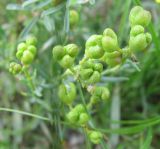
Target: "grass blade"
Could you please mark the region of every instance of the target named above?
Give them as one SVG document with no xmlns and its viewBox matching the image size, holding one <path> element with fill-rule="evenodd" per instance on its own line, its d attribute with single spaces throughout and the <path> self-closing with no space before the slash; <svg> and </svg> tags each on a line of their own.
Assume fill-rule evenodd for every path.
<svg viewBox="0 0 160 149">
<path fill-rule="evenodd" d="M 49 120 L 51 119 L 44 117 L 34 114 L 27 112 L 14 109 L 4 108 L 0 108 L 0 111 L 4 111 L 9 112 L 16 113 L 24 115 L 35 118 L 47 121 L 51 121 Z"/>
<path fill-rule="evenodd" d="M 153 135 L 152 134 L 152 130 L 151 127 L 148 131 L 148 133 L 146 139 L 144 143 L 141 147 L 140 149 L 150 149 L 150 147 L 152 140 Z"/>
</svg>

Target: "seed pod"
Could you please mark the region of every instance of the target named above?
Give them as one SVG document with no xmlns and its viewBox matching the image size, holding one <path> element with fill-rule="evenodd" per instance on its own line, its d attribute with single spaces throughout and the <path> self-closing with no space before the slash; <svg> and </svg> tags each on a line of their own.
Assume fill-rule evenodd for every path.
<svg viewBox="0 0 160 149">
<path fill-rule="evenodd" d="M 27 50 L 27 44 L 23 42 L 21 43 L 19 43 L 17 47 L 17 53 L 18 51 L 25 52 L 23 51 Z"/>
<path fill-rule="evenodd" d="M 21 61 L 24 65 L 28 65 L 31 64 L 34 58 L 34 55 L 29 51 L 27 50 L 23 52 L 23 57 L 22 55 Z"/>
<path fill-rule="evenodd" d="M 81 113 L 79 117 L 78 123 L 81 125 L 85 125 L 89 120 L 89 117 L 87 113 Z"/>
<path fill-rule="evenodd" d="M 54 47 L 52 51 L 53 56 L 56 60 L 60 61 L 58 60 L 61 60 L 66 53 L 63 47 L 64 46 L 58 45 Z"/>
<path fill-rule="evenodd" d="M 17 63 L 13 62 L 11 62 L 9 68 L 9 72 L 10 72 L 15 75 L 16 74 L 20 73 L 22 69 L 21 65 Z"/>
<path fill-rule="evenodd" d="M 101 40 L 102 40 L 102 35 L 94 35 L 90 36 L 88 40 L 86 42 L 86 48 L 85 52 L 86 56 L 90 58 L 97 59 L 102 57 L 104 53 L 104 49 L 103 51 Z"/>
<path fill-rule="evenodd" d="M 91 142 L 95 144 L 99 144 L 101 141 L 103 136 L 101 132 L 97 131 L 93 131 L 89 132 L 89 138 Z"/>
<path fill-rule="evenodd" d="M 85 109 L 83 105 L 81 104 L 79 104 L 75 106 L 74 110 L 80 114 L 81 113 L 85 113 Z"/>
<path fill-rule="evenodd" d="M 96 86 L 92 92 L 91 101 L 94 105 L 95 104 L 98 102 L 102 100 L 107 101 L 110 95 L 110 93 L 108 89 L 108 88 L 100 86 Z"/>
<path fill-rule="evenodd" d="M 115 33 L 112 29 L 108 28 L 104 30 L 102 40 L 102 45 L 103 49 L 107 52 L 113 52 L 117 50 L 118 48 L 118 42 L 117 37 Z"/>
<path fill-rule="evenodd" d="M 66 52 L 67 52 L 67 54 L 74 58 L 75 57 L 77 56 L 79 49 L 78 51 L 78 46 L 75 44 L 69 44 L 64 47 Z"/>
<path fill-rule="evenodd" d="M 31 45 L 29 46 L 28 46 L 27 50 L 29 51 L 35 56 L 37 52 L 37 48 L 35 46 Z"/>
<path fill-rule="evenodd" d="M 148 33 L 144 33 L 144 28 L 142 26 L 138 25 L 134 26 L 131 30 L 129 44 L 129 48 L 134 51 L 138 51 L 143 50 L 149 45 L 152 39 L 151 35 Z"/>
<path fill-rule="evenodd" d="M 70 21 L 70 24 L 71 28 L 78 24 L 79 20 L 79 15 L 77 11 L 75 10 L 70 10 L 69 13 L 70 19 L 69 17 Z"/>
<path fill-rule="evenodd" d="M 103 60 L 111 67 L 113 67 L 117 65 L 122 63 L 122 53 L 119 49 L 119 51 L 109 52 L 111 53 L 106 52 L 104 55 Z"/>
<path fill-rule="evenodd" d="M 88 84 L 94 84 L 100 81 L 101 77 L 101 75 L 98 71 L 94 71 L 90 78 L 85 82 Z"/>
<path fill-rule="evenodd" d="M 102 72 L 103 70 L 103 65 L 100 63 L 95 63 L 94 66 L 94 70 L 99 71 L 97 72 Z"/>
<path fill-rule="evenodd" d="M 131 55 L 132 53 L 130 48 L 128 47 L 126 47 L 121 50 L 122 52 L 122 59 L 125 60 L 130 57 L 131 57 Z"/>
<path fill-rule="evenodd" d="M 84 83 L 85 84 L 87 85 L 92 84 L 99 82 L 101 78 L 101 74 L 103 67 L 101 63 L 98 63 L 92 60 L 91 60 L 84 62 L 80 64 L 80 71 L 78 72 L 80 76 L 80 77 Z"/>
<path fill-rule="evenodd" d="M 20 60 L 22 58 L 23 52 L 24 51 L 18 50 L 16 53 L 17 60 L 18 58 Z"/>
<path fill-rule="evenodd" d="M 93 73 L 93 69 L 85 69 L 81 71 L 80 76 L 83 80 L 88 79 L 90 78 Z"/>
<path fill-rule="evenodd" d="M 129 19 L 131 26 L 139 25 L 143 25 L 141 26 L 145 27 L 149 24 L 151 20 L 151 16 L 150 12 L 145 10 L 141 7 L 139 6 L 134 6 L 136 7 L 132 8 L 131 13 L 130 11 Z"/>
<path fill-rule="evenodd" d="M 76 97 L 77 93 L 76 92 L 76 88 L 74 84 L 73 83 L 70 83 L 66 84 L 62 84 L 59 86 L 58 95 L 61 101 L 65 103 L 66 104 L 71 104 Z"/>
<path fill-rule="evenodd" d="M 31 45 L 36 46 L 37 44 L 37 38 L 33 36 L 31 36 L 26 39 L 26 43 L 27 45 Z"/>
<path fill-rule="evenodd" d="M 69 112 L 66 117 L 67 117 L 67 118 L 69 122 L 74 124 L 75 123 L 78 121 L 79 115 L 77 112 L 72 110 L 72 111 Z"/>
<path fill-rule="evenodd" d="M 74 63 L 74 58 L 70 57 L 72 56 L 66 55 L 59 61 L 61 62 L 59 62 L 62 67 L 65 68 L 70 68 Z"/>
</svg>

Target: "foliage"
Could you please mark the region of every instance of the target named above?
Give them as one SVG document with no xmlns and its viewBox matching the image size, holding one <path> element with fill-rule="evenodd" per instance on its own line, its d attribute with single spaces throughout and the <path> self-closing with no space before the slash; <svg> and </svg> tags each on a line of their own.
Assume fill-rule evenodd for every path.
<svg viewBox="0 0 160 149">
<path fill-rule="evenodd" d="M 158 114 L 159 108 L 158 104 L 159 92 L 159 73 L 158 69 L 160 65 L 159 56 L 160 43 L 159 42 L 159 5 L 154 2 L 137 0 L 133 1 L 129 0 L 125 3 L 121 0 L 116 1 L 112 0 L 98 0 L 100 1 L 88 0 L 84 1 L 78 0 L 49 0 L 43 1 L 35 0 L 19 1 L 14 0 L 0 2 L 1 13 L 0 40 L 0 93 L 1 101 L 0 112 L 1 116 L 0 129 L 0 148 L 8 149 L 9 148 L 68 148 L 72 148 L 72 134 L 76 134 L 77 139 L 79 134 L 83 139 L 78 148 L 93 148 L 97 146 L 101 148 L 159 148 L 160 146 L 158 139 L 160 118 Z M 121 108 L 120 114 L 122 115 L 116 119 L 117 115 L 116 110 L 111 107 Z M 114 103 L 115 98 L 121 98 L 120 103 Z M 118 142 L 116 144 L 114 133 L 119 137 Z M 112 114 L 116 116 L 112 118 Z"/>
</svg>

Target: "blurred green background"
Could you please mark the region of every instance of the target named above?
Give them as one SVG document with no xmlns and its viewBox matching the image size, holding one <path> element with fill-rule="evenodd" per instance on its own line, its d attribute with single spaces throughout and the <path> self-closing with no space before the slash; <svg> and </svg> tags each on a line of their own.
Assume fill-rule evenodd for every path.
<svg viewBox="0 0 160 149">
<path fill-rule="evenodd" d="M 129 33 L 130 28 L 128 19 L 129 13 L 131 8 L 139 3 L 139 1 L 133 0 L 91 0 L 82 1 L 70 0 L 71 5 L 70 8 L 65 8 L 66 3 L 54 6 L 52 0 L 40 1 L 33 4 L 34 0 L 29 2 L 21 0 L 1 0 L 0 3 L 0 107 L 25 111 L 53 119 L 55 123 L 49 123 L 40 119 L 29 117 L 13 112 L 7 112 L 0 109 L 0 149 L 60 149 L 64 148 L 69 149 L 86 149 L 84 142 L 84 137 L 80 129 L 71 129 L 66 125 L 61 124 L 61 120 L 65 112 L 62 108 L 57 96 L 57 88 L 60 82 L 58 78 L 63 71 L 57 63 L 52 58 L 52 48 L 58 44 L 64 44 L 65 40 L 78 44 L 81 48 L 78 59 L 83 58 L 85 41 L 92 34 L 101 34 L 105 28 L 110 27 L 117 33 L 119 42 L 122 47 L 128 43 Z M 103 83 L 109 83 L 111 92 L 113 98 L 117 97 L 121 103 L 117 103 L 116 107 L 121 109 L 119 114 L 120 120 L 143 120 L 158 116 L 160 111 L 160 34 L 160 5 L 153 0 L 142 0 L 141 5 L 152 13 L 152 23 L 148 28 L 152 35 L 153 41 L 149 49 L 137 54 L 138 66 L 128 61 L 122 71 L 103 78 Z M 24 39 L 29 34 L 34 34 L 38 40 L 38 53 L 36 59 L 33 64 L 30 71 L 36 86 L 35 97 L 33 97 L 31 92 L 27 85 L 27 79 L 22 75 L 13 76 L 8 70 L 9 63 L 14 60 L 16 61 L 15 54 L 17 44 Z M 118 141 L 110 141 L 113 136 L 114 139 L 117 137 L 107 134 L 105 140 L 111 149 L 133 149 L 138 148 L 145 142 L 146 130 L 131 135 L 123 134 L 118 134 Z M 112 98 L 107 105 L 98 105 L 94 115 L 95 123 L 98 128 L 110 129 L 110 119 L 111 113 L 115 113 L 112 108 Z M 80 15 L 80 19 L 79 24 L 71 31 L 68 27 L 67 9 L 76 9 Z M 160 129 L 159 123 L 152 128 L 152 139 L 151 148 L 156 149 L 160 149 Z M 98 146 L 94 146 L 91 148 L 98 148 Z M 86 92 L 85 97 L 89 97 Z"/>
</svg>

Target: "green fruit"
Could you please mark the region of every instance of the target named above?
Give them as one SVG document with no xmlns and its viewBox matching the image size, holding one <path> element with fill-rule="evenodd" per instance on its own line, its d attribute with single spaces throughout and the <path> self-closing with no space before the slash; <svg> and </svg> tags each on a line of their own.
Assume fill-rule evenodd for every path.
<svg viewBox="0 0 160 149">
<path fill-rule="evenodd" d="M 87 113 L 81 113 L 79 117 L 79 121 L 77 122 L 81 125 L 85 125 L 89 120 L 89 117 Z"/>
<path fill-rule="evenodd" d="M 88 79 L 90 78 L 93 73 L 93 69 L 84 69 L 80 71 L 80 76 L 83 80 Z"/>
<path fill-rule="evenodd" d="M 69 17 L 70 21 L 70 26 L 73 27 L 78 24 L 79 20 L 79 15 L 77 11 L 75 10 L 70 10 L 69 13 L 70 19 Z"/>
<path fill-rule="evenodd" d="M 143 26 L 139 25 L 135 25 L 135 26 L 131 28 L 130 35 L 130 36 L 134 36 L 134 37 L 142 33 L 144 33 L 144 29 L 145 30 Z"/>
<path fill-rule="evenodd" d="M 92 59 L 93 57 L 93 59 L 97 59 L 102 57 L 104 53 L 104 50 L 103 50 L 101 41 L 102 37 L 101 35 L 94 35 L 90 36 L 88 40 L 86 42 L 86 48 L 85 52 L 86 56 Z"/>
<path fill-rule="evenodd" d="M 27 45 L 31 45 L 36 46 L 37 44 L 37 38 L 33 36 L 31 36 L 26 39 L 26 43 Z"/>
<path fill-rule="evenodd" d="M 99 71 L 97 72 L 102 72 L 103 70 L 103 65 L 100 63 L 95 63 L 94 66 L 94 70 Z"/>
<path fill-rule="evenodd" d="M 132 9 L 130 13 L 129 18 L 131 26 L 139 25 L 143 25 L 141 26 L 145 27 L 149 24 L 151 20 L 151 16 L 150 12 L 145 10 L 141 7 L 140 6 L 136 6 L 133 8 Z"/>
<path fill-rule="evenodd" d="M 69 55 L 74 58 L 75 57 L 77 56 L 79 49 L 78 51 L 78 46 L 75 44 L 69 44 L 64 47 L 68 55 Z"/>
<path fill-rule="evenodd" d="M 99 144 L 101 141 L 103 136 L 101 132 L 95 131 L 91 131 L 89 134 L 89 138 L 91 142 L 95 144 Z"/>
<path fill-rule="evenodd" d="M 122 52 L 122 54 L 123 60 L 127 60 L 125 59 L 130 58 L 132 53 L 130 48 L 128 47 L 126 47 L 121 50 Z"/>
<path fill-rule="evenodd" d="M 11 62 L 9 68 L 9 72 L 11 72 L 13 74 L 17 74 L 21 72 L 22 68 L 20 64 L 13 62 Z"/>
<path fill-rule="evenodd" d="M 27 50 L 29 51 L 35 56 L 37 52 L 37 48 L 35 46 L 31 45 L 29 46 L 28 46 Z"/>
<path fill-rule="evenodd" d="M 67 118 L 70 123 L 76 123 L 78 121 L 79 115 L 78 113 L 74 111 L 70 111 L 67 115 Z"/>
<path fill-rule="evenodd" d="M 102 92 L 101 96 L 102 100 L 107 101 L 108 101 L 109 97 L 110 97 L 110 93 L 108 88 L 104 87 L 102 88 Z"/>
<path fill-rule="evenodd" d="M 18 50 L 16 53 L 16 57 L 20 60 L 22 58 L 23 52 L 24 51 Z"/>
<path fill-rule="evenodd" d="M 30 51 L 26 50 L 26 52 L 25 50 L 21 59 L 21 61 L 24 65 L 28 65 L 31 64 L 34 58 L 34 56 Z"/>
<path fill-rule="evenodd" d="M 102 100 L 107 101 L 110 95 L 110 93 L 108 89 L 108 88 L 100 86 L 96 86 L 93 91 L 92 93 L 91 100 L 93 104 L 95 104 L 100 101 Z"/>
<path fill-rule="evenodd" d="M 59 45 L 58 45 L 54 47 L 52 51 L 53 57 L 57 60 L 61 60 L 64 56 L 66 53 L 63 46 Z"/>
<path fill-rule="evenodd" d="M 115 33 L 112 29 L 108 28 L 104 30 L 102 40 L 102 45 L 103 49 L 107 52 L 113 52 L 117 50 L 118 48 L 118 42 L 117 37 Z"/>
<path fill-rule="evenodd" d="M 94 71 L 91 77 L 87 80 L 86 81 L 87 84 L 94 84 L 100 81 L 101 77 L 101 75 L 98 71 Z"/>
<path fill-rule="evenodd" d="M 17 47 L 17 51 L 25 52 L 23 51 L 27 50 L 27 44 L 23 42 L 21 43 L 19 43 Z"/>
<path fill-rule="evenodd" d="M 122 63 L 122 53 L 119 49 L 119 51 L 115 51 L 110 53 L 106 52 L 103 58 L 103 59 L 106 63 L 107 64 L 109 65 L 107 66 L 113 67 L 117 65 Z"/>
<path fill-rule="evenodd" d="M 80 104 L 76 105 L 76 107 L 74 109 L 76 112 L 80 114 L 81 113 L 85 113 L 86 110 L 85 109 L 83 105 L 81 104 Z"/>
<path fill-rule="evenodd" d="M 144 33 L 144 28 L 142 26 L 138 25 L 135 26 L 131 29 L 130 36 L 131 34 L 129 42 L 129 48 L 133 51 L 140 51 L 145 49 L 150 43 L 152 39 L 152 38 L 151 34 L 147 33 Z"/>
<path fill-rule="evenodd" d="M 76 97 L 77 96 L 76 89 L 75 85 L 73 83 L 69 83 L 67 84 L 62 84 L 59 86 L 58 95 L 61 101 L 65 103 L 66 104 L 71 104 Z"/>
<path fill-rule="evenodd" d="M 72 56 L 66 55 L 59 61 L 61 62 L 59 62 L 62 67 L 65 68 L 70 68 L 74 63 L 74 58 L 70 57 Z"/>
</svg>

